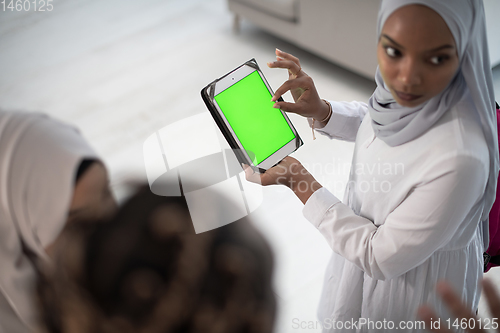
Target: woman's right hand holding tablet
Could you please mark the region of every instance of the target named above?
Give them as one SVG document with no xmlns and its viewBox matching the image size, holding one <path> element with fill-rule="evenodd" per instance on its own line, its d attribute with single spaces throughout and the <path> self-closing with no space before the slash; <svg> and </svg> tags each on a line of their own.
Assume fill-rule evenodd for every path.
<svg viewBox="0 0 500 333">
<path fill-rule="evenodd" d="M 312 78 L 305 73 L 301 68 L 299 59 L 283 51 L 276 49 L 277 61 L 267 63 L 269 68 L 284 68 L 288 69 L 289 75 L 289 79 L 278 88 L 273 96 L 272 101 L 277 101 L 285 92 L 290 91 L 294 99 L 295 103 L 285 102 L 276 102 L 274 107 L 279 108 L 284 111 L 298 114 L 305 117 L 310 117 L 320 121 L 324 120 L 323 127 L 329 119 L 325 119 L 329 114 L 329 105 L 319 97 Z"/>
</svg>

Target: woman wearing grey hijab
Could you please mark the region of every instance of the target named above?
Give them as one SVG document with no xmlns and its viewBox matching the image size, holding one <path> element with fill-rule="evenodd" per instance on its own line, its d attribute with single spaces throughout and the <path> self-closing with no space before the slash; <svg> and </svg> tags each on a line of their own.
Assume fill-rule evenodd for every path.
<svg viewBox="0 0 500 333">
<path fill-rule="evenodd" d="M 434 293 L 436 281 L 445 279 L 462 292 L 461 298 L 471 310 L 477 311 L 480 294 L 478 286 L 483 270 L 483 253 L 488 245 L 488 215 L 494 200 L 499 166 L 497 134 L 492 79 L 486 36 L 483 3 L 479 0 L 384 0 L 379 11 L 377 33 L 377 53 L 379 65 L 375 76 L 377 87 L 368 103 L 323 101 L 319 98 L 311 78 L 301 70 L 299 59 L 277 49 L 277 60 L 268 66 L 288 69 L 290 77 L 275 93 L 274 100 L 290 89 L 296 103 L 277 102 L 276 107 L 306 116 L 314 129 L 330 137 L 355 142 L 350 179 L 342 202 L 314 179 L 297 160 L 287 156 L 278 166 L 260 175 L 247 168 L 247 180 L 268 184 L 284 184 L 291 188 L 304 204 L 303 214 L 324 236 L 334 252 L 326 273 L 319 315 L 326 331 L 387 331 L 394 328 L 409 332 L 420 331 L 423 327 L 414 322 L 419 304 L 431 304 L 443 320 L 451 317 Z"/>
<path fill-rule="evenodd" d="M 82 218 L 99 217 L 107 214 L 116 206 L 109 190 L 106 170 L 93 150 L 75 128 L 38 113 L 8 112 L 0 111 L 0 306 L 0 332 L 18 333 L 31 331 L 37 328 L 39 315 L 34 296 L 34 288 L 36 275 L 34 261 L 47 259 L 51 248 L 65 224 Z"/>
</svg>

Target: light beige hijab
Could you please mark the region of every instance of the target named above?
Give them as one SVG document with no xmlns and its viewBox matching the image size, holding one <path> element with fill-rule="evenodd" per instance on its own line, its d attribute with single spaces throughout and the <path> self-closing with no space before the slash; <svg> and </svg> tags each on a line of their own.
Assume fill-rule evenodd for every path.
<svg viewBox="0 0 500 333">
<path fill-rule="evenodd" d="M 34 296 L 35 288 L 35 270 L 31 262 L 23 250 L 23 246 L 37 258 L 46 259 L 45 248 L 55 240 L 65 224 L 73 192 L 77 168 L 82 160 L 88 158 L 96 158 L 96 154 L 75 128 L 41 114 L 35 113 L 9 112 L 0 111 L 0 332 L 29 332 L 37 323 L 37 310 Z"/>
</svg>

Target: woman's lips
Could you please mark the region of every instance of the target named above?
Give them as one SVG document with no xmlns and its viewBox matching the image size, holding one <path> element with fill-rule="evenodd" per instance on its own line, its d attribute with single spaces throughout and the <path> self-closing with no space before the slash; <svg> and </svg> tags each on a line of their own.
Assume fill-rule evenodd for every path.
<svg viewBox="0 0 500 333">
<path fill-rule="evenodd" d="M 399 99 L 410 102 L 411 101 L 415 100 L 421 97 L 422 97 L 422 95 L 418 95 L 405 93 L 397 91 L 395 91 Z"/>
</svg>

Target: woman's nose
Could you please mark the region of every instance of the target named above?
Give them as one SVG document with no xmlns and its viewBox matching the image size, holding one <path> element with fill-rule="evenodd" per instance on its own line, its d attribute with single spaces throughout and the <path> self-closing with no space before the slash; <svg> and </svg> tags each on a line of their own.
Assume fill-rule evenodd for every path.
<svg viewBox="0 0 500 333">
<path fill-rule="evenodd" d="M 422 83 L 421 70 L 418 64 L 413 58 L 407 58 L 401 61 L 399 70 L 398 75 L 398 80 L 405 86 L 417 86 Z"/>
</svg>

